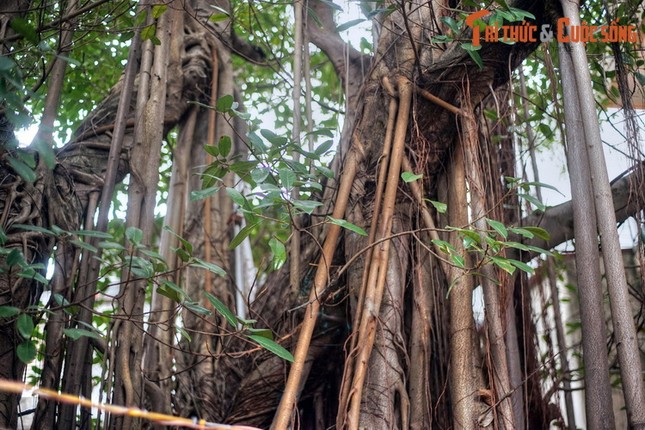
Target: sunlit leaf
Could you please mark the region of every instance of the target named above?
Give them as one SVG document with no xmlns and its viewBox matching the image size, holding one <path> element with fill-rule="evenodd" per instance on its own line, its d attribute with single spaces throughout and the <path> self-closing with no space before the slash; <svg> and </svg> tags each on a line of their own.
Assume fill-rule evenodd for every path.
<svg viewBox="0 0 645 430">
<path fill-rule="evenodd" d="M 437 211 L 439 213 L 446 213 L 447 209 L 447 204 L 445 203 L 440 202 L 432 200 L 428 200 L 433 206 Z"/>
<path fill-rule="evenodd" d="M 534 274 L 534 269 L 530 266 L 523 262 L 517 260 L 511 259 L 509 261 L 512 265 L 525 272 L 529 274 Z"/>
<path fill-rule="evenodd" d="M 407 183 L 413 182 L 418 180 L 422 178 L 424 176 L 421 174 L 415 174 L 411 172 L 402 172 L 401 175 L 402 180 Z"/>
<path fill-rule="evenodd" d="M 494 229 L 497 233 L 505 239 L 508 237 L 508 232 L 504 224 L 498 221 L 490 219 L 487 218 L 486 221 L 490 227 Z"/>
<path fill-rule="evenodd" d="M 333 224 L 335 224 L 354 232 L 362 236 L 366 236 L 368 235 L 366 231 L 362 228 L 345 220 L 341 219 L 337 219 L 330 216 L 326 218 Z"/>
<path fill-rule="evenodd" d="M 252 334 L 247 336 L 252 340 L 257 343 L 262 347 L 273 353 L 279 357 L 291 362 L 295 361 L 293 355 L 287 350 L 276 342 L 263 336 L 259 335 L 254 335 Z"/>
<path fill-rule="evenodd" d="M 510 274 L 513 274 L 516 269 L 514 265 L 512 264 L 511 264 L 510 260 L 505 258 L 493 256 L 491 259 L 495 265 L 499 267 L 503 270 Z"/>
</svg>

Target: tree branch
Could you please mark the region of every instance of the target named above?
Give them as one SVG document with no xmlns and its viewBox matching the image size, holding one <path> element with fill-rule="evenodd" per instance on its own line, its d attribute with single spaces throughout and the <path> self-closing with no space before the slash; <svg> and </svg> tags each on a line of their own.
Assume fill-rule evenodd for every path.
<svg viewBox="0 0 645 430">
<path fill-rule="evenodd" d="M 521 225 L 542 227 L 550 233 L 550 237 L 548 241 L 536 237 L 522 242 L 528 245 L 535 246 L 545 249 L 549 249 L 574 238 L 574 226 L 573 205 L 571 200 L 559 205 L 547 208 L 544 212 L 537 210 L 522 219 Z M 645 164 L 614 181 L 611 188 L 617 222 L 622 223 L 643 208 L 636 199 L 631 198 L 630 185 L 631 179 L 640 173 Z M 538 255 L 534 252 L 523 252 L 516 250 L 509 257 L 527 261 Z M 522 241 L 516 236 L 510 240 Z"/>
<path fill-rule="evenodd" d="M 330 6 L 318 0 L 315 0 L 309 3 L 306 26 L 310 41 L 325 53 L 330 60 L 338 77 L 341 81 L 346 92 L 349 108 L 355 106 L 355 101 L 362 83 L 371 65 L 371 57 L 362 54 L 343 40 L 337 32 L 332 10 Z"/>
</svg>

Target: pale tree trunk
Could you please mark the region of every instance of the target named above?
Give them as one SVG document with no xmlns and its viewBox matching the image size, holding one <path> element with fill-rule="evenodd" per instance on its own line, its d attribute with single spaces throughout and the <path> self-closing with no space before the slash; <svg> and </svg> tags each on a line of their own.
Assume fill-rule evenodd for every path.
<svg viewBox="0 0 645 430">
<path fill-rule="evenodd" d="M 612 320 L 616 342 L 621 375 L 621 380 L 629 425 L 634 428 L 645 428 L 645 385 L 643 381 L 641 355 L 631 309 L 629 294 L 616 225 L 616 220 L 602 144 L 586 54 L 583 43 L 571 43 L 566 46 L 569 50 L 575 78 L 577 101 L 580 108 L 586 146 L 585 154 L 588 161 L 596 215 L 611 307 Z M 572 25 L 580 25 L 579 3 L 575 2 L 562 1 L 565 16 L 569 18 Z"/>
<path fill-rule="evenodd" d="M 568 163 L 572 189 L 575 219 L 581 221 L 575 222 L 576 252 L 576 269 L 582 328 L 583 358 L 585 369 L 585 406 L 588 425 L 594 428 L 613 428 L 614 425 L 606 343 L 606 333 L 598 245 L 596 214 L 593 202 L 589 165 L 584 147 L 585 141 L 584 129 L 581 121 L 573 68 L 567 48 L 563 44 L 560 48 L 561 73 L 564 91 L 564 108 L 568 148 Z"/>
</svg>

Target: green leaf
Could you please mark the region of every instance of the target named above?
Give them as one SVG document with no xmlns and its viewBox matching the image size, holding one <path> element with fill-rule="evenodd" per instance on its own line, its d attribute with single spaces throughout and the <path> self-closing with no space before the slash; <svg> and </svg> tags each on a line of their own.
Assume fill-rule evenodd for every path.
<svg viewBox="0 0 645 430">
<path fill-rule="evenodd" d="M 143 249 L 139 251 L 142 253 L 140 254 L 142 254 L 149 257 L 153 259 L 159 260 L 160 262 L 164 262 L 164 258 L 159 252 L 152 250 L 147 249 Z"/>
<path fill-rule="evenodd" d="M 126 249 L 122 244 L 115 242 L 107 241 L 103 241 L 98 243 L 98 246 L 103 249 L 108 250 L 115 250 L 122 251 Z"/>
<path fill-rule="evenodd" d="M 180 287 L 175 283 L 169 280 L 164 279 L 161 284 L 157 289 L 158 293 L 163 295 L 178 303 L 182 302 L 182 298 L 187 297 L 186 294 L 181 287 Z"/>
<path fill-rule="evenodd" d="M 274 237 L 272 237 L 268 243 L 273 255 L 273 263 L 276 268 L 284 262 L 286 261 L 286 250 L 285 246 L 281 241 Z"/>
<path fill-rule="evenodd" d="M 475 53 L 473 52 L 478 51 L 481 49 L 481 45 L 477 46 L 472 45 L 472 43 L 462 43 L 461 46 L 463 49 L 470 53 Z"/>
<path fill-rule="evenodd" d="M 451 258 L 452 262 L 458 267 L 464 269 L 465 269 L 465 262 L 464 258 L 460 255 L 455 255 L 457 254 L 451 256 Z"/>
<path fill-rule="evenodd" d="M 156 26 L 154 23 L 149 25 L 142 28 L 141 33 L 141 39 L 142 41 L 151 40 L 156 37 Z"/>
<path fill-rule="evenodd" d="M 232 240 L 229 245 L 229 249 L 234 249 L 241 244 L 257 225 L 257 223 L 252 223 L 254 224 L 249 224 L 242 228 L 239 232 Z"/>
<path fill-rule="evenodd" d="M 175 248 L 174 251 L 175 251 L 177 256 L 179 257 L 181 261 L 185 263 L 189 261 L 192 257 L 191 254 L 190 254 L 183 249 L 181 248 Z"/>
<path fill-rule="evenodd" d="M 639 72 L 635 72 L 635 76 L 641 86 L 644 86 L 645 84 L 645 76 L 644 74 Z"/>
<path fill-rule="evenodd" d="M 246 327 L 245 330 L 254 335 L 261 336 L 270 340 L 273 340 L 273 332 L 269 329 L 264 328 L 260 328 Z"/>
<path fill-rule="evenodd" d="M 92 230 L 75 230 L 70 233 L 75 234 L 80 236 L 95 237 L 95 238 L 112 239 L 113 235 L 109 233 L 100 231 Z"/>
<path fill-rule="evenodd" d="M 156 289 L 156 293 L 160 295 L 168 298 L 174 302 L 179 303 L 181 303 L 182 300 L 180 295 L 175 291 L 165 287 L 161 286 L 160 286 Z"/>
<path fill-rule="evenodd" d="M 167 9 L 167 5 L 159 4 L 152 6 L 152 16 L 155 20 L 159 18 L 165 13 Z"/>
<path fill-rule="evenodd" d="M 336 32 L 341 32 L 346 30 L 360 23 L 365 21 L 365 19 L 354 19 L 340 25 L 336 27 Z"/>
<path fill-rule="evenodd" d="M 213 306 L 227 321 L 233 328 L 237 328 L 237 318 L 235 314 L 222 302 L 217 298 L 207 292 L 204 292 L 206 297 Z"/>
<path fill-rule="evenodd" d="M 135 245 L 139 245 L 141 242 L 143 237 L 143 233 L 141 229 L 134 227 L 128 227 L 126 230 L 125 235 L 128 240 Z"/>
<path fill-rule="evenodd" d="M 338 225 L 344 228 L 354 232 L 362 236 L 366 236 L 368 235 L 366 231 L 362 228 L 345 220 L 341 219 L 337 219 L 330 216 L 326 218 L 333 224 Z"/>
<path fill-rule="evenodd" d="M 276 342 L 263 336 L 259 335 L 254 335 L 252 334 L 247 336 L 262 347 L 273 353 L 279 357 L 293 363 L 294 358 L 292 354 L 287 350 Z"/>
<path fill-rule="evenodd" d="M 193 262 L 190 265 L 194 267 L 204 268 L 205 269 L 211 271 L 211 272 L 224 277 L 226 276 L 226 272 L 222 268 L 215 264 L 208 262 L 202 260 L 198 258 L 195 258 Z"/>
<path fill-rule="evenodd" d="M 529 274 L 534 274 L 534 269 L 530 266 L 520 261 L 512 259 L 509 259 L 510 264 L 511 264 L 521 270 Z"/>
<path fill-rule="evenodd" d="M 229 154 L 231 150 L 232 146 L 232 141 L 230 137 L 228 136 L 222 136 L 219 141 L 218 146 L 219 154 L 223 157 L 227 157 Z"/>
<path fill-rule="evenodd" d="M 93 331 L 75 328 L 69 328 L 64 330 L 64 334 L 73 340 L 77 340 L 82 337 L 88 337 L 100 340 L 104 338 L 97 333 Z"/>
<path fill-rule="evenodd" d="M 324 154 L 328 151 L 330 150 L 334 143 L 333 140 L 327 140 L 319 145 L 318 147 L 314 149 L 314 153 L 319 156 L 320 156 Z"/>
<path fill-rule="evenodd" d="M 550 241 L 550 234 L 544 228 L 533 226 L 522 227 L 524 228 L 522 229 L 526 230 L 536 236 L 546 241 Z"/>
<path fill-rule="evenodd" d="M 193 302 L 189 301 L 185 301 L 183 304 L 184 307 L 195 313 L 203 315 L 210 315 L 211 313 L 209 310 Z"/>
<path fill-rule="evenodd" d="M 535 197 L 529 194 L 525 193 L 518 193 L 518 197 L 522 198 L 526 200 L 536 206 L 539 210 L 544 211 L 547 207 L 540 201 Z"/>
<path fill-rule="evenodd" d="M 89 243 L 74 239 L 70 240 L 70 243 L 78 247 L 79 248 L 87 250 L 94 253 L 98 252 L 98 249 L 90 244 Z"/>
<path fill-rule="evenodd" d="M 192 254 L 193 250 L 192 244 L 173 231 L 171 227 L 165 225 L 164 229 L 174 235 L 181 243 L 184 249 L 190 254 Z"/>
<path fill-rule="evenodd" d="M 279 174 L 280 180 L 282 184 L 285 188 L 290 189 L 292 188 L 297 178 L 296 174 L 294 173 L 292 169 L 286 168 L 281 168 L 283 169 L 279 169 Z"/>
<path fill-rule="evenodd" d="M 458 229 L 458 232 L 470 241 L 479 245 L 481 245 L 482 241 L 482 239 L 479 233 L 468 229 Z"/>
<path fill-rule="evenodd" d="M 278 147 L 282 146 L 286 144 L 288 140 L 285 137 L 276 135 L 273 131 L 265 129 L 259 130 L 263 137 L 264 137 L 274 146 Z"/>
<path fill-rule="evenodd" d="M 433 243 L 438 246 L 441 251 L 447 254 L 451 254 L 456 253 L 456 249 L 449 243 L 445 241 L 437 239 L 433 239 L 432 242 Z"/>
<path fill-rule="evenodd" d="M 58 306 L 69 306 L 70 304 L 68 300 L 63 296 L 60 294 L 56 293 L 52 295 L 53 302 L 54 301 L 57 305 Z"/>
<path fill-rule="evenodd" d="M 16 17 L 11 20 L 10 25 L 13 30 L 17 33 L 22 36 L 27 40 L 37 45 L 39 41 L 38 34 L 35 27 L 25 19 L 20 17 Z"/>
<path fill-rule="evenodd" d="M 183 338 L 187 341 L 190 342 L 192 341 L 191 337 L 188 332 L 184 329 L 180 327 L 177 327 L 176 329 L 177 331 L 181 336 Z"/>
<path fill-rule="evenodd" d="M 230 198 L 239 206 L 245 208 L 249 207 L 248 201 L 246 199 L 239 191 L 234 188 L 230 187 L 226 187 L 226 191 Z"/>
<path fill-rule="evenodd" d="M 31 341 L 25 341 L 18 345 L 16 349 L 16 353 L 18 357 L 22 362 L 26 364 L 34 360 L 36 356 L 37 352 L 36 350 L 35 343 Z"/>
<path fill-rule="evenodd" d="M 333 170 L 323 166 L 316 166 L 316 169 L 326 177 L 330 179 L 333 179 L 335 176 L 335 174 Z"/>
<path fill-rule="evenodd" d="M 256 168 L 251 171 L 251 177 L 255 183 L 259 184 L 265 181 L 269 175 L 270 173 L 269 169 L 261 167 L 257 168 Z"/>
<path fill-rule="evenodd" d="M 250 172 L 258 165 L 258 161 L 237 161 L 229 166 L 230 170 L 235 173 L 241 178 L 246 181 L 250 181 Z"/>
<path fill-rule="evenodd" d="M 8 267 L 19 265 L 23 263 L 24 262 L 24 258 L 21 251 L 15 248 L 13 248 L 9 253 L 6 258 L 6 263 Z"/>
<path fill-rule="evenodd" d="M 483 69 L 484 66 L 481 57 L 478 52 L 477 52 L 473 50 L 466 50 L 469 55 L 471 58 L 479 68 L 479 69 Z"/>
<path fill-rule="evenodd" d="M 54 236 L 54 233 L 50 230 L 43 227 L 33 225 L 15 224 L 11 226 L 13 227 L 24 230 L 33 231 L 52 236 Z"/>
<path fill-rule="evenodd" d="M 496 265 L 502 269 L 510 274 L 513 274 L 515 270 L 515 265 L 511 264 L 510 260 L 505 258 L 493 256 L 491 259 L 495 265 Z"/>
<path fill-rule="evenodd" d="M 19 334 L 25 339 L 30 339 L 34 329 L 34 324 L 32 318 L 27 314 L 22 313 L 17 319 L 16 322 L 16 328 Z"/>
<path fill-rule="evenodd" d="M 206 152 L 214 157 L 218 157 L 219 155 L 219 151 L 218 147 L 210 145 L 204 145 L 204 149 Z"/>
<path fill-rule="evenodd" d="M 296 200 L 292 201 L 292 203 L 295 207 L 308 214 L 311 214 L 315 209 L 317 207 L 322 205 L 322 203 L 316 201 L 308 200 Z"/>
<path fill-rule="evenodd" d="M 8 57 L 4 56 L 0 56 L 0 72 L 6 72 L 12 69 L 16 66 L 16 63 Z"/>
<path fill-rule="evenodd" d="M 440 202 L 428 199 L 428 200 L 433 206 L 437 211 L 439 213 L 446 213 L 447 209 L 447 204 L 445 203 Z"/>
<path fill-rule="evenodd" d="M 456 21 L 453 17 L 447 16 L 443 16 L 439 19 L 451 29 L 453 33 L 459 33 L 460 29 L 460 23 Z"/>
<path fill-rule="evenodd" d="M 532 186 L 537 187 L 550 189 L 557 192 L 558 193 L 564 197 L 564 195 L 562 192 L 552 185 L 537 181 L 530 181 L 528 182 L 523 182 L 522 185 Z"/>
<path fill-rule="evenodd" d="M 9 157 L 8 162 L 12 169 L 27 182 L 32 183 L 36 180 L 37 177 L 33 169 L 31 168 L 21 160 L 17 158 L 13 157 Z"/>
<path fill-rule="evenodd" d="M 229 18 L 228 14 L 222 13 L 214 13 L 209 17 L 209 21 L 215 23 L 227 20 Z"/>
<path fill-rule="evenodd" d="M 216 105 L 215 107 L 218 112 L 225 113 L 229 111 L 233 106 L 234 102 L 234 99 L 232 95 L 224 95 L 217 100 Z"/>
<path fill-rule="evenodd" d="M 535 252 L 539 254 L 543 254 L 548 256 L 552 256 L 555 255 L 551 252 L 547 250 L 536 246 L 529 245 L 527 246 L 529 250 Z"/>
<path fill-rule="evenodd" d="M 267 148 L 263 141 L 261 137 L 256 134 L 256 133 L 251 131 L 247 135 L 248 140 L 253 150 L 259 152 L 260 154 L 264 154 L 267 150 Z"/>
<path fill-rule="evenodd" d="M 521 21 L 527 18 L 534 20 L 536 19 L 534 15 L 531 13 L 527 11 L 513 7 L 508 7 L 508 11 L 512 13 L 514 15 L 515 21 Z"/>
<path fill-rule="evenodd" d="M 504 224 L 498 221 L 490 219 L 487 218 L 486 221 L 490 227 L 494 229 L 497 233 L 505 239 L 508 237 L 508 232 Z"/>
<path fill-rule="evenodd" d="M 45 163 L 45 165 L 50 169 L 54 169 L 56 162 L 56 158 L 55 153 L 51 145 L 39 139 L 34 146 L 40 157 Z M 57 57 L 62 57 L 61 55 Z M 67 62 L 72 62 L 71 60 Z"/>
<path fill-rule="evenodd" d="M 214 185 L 216 181 L 220 180 L 227 174 L 227 170 L 218 163 L 213 163 L 207 167 L 201 175 L 202 181 L 202 187 L 205 189 L 210 187 Z"/>
<path fill-rule="evenodd" d="M 512 227 L 510 227 L 509 230 L 514 233 L 522 236 L 526 238 L 530 239 L 534 237 L 534 234 L 528 230 L 524 228 Z"/>
<path fill-rule="evenodd" d="M 20 313 L 21 312 L 19 308 L 10 306 L 0 306 L 0 318 L 9 318 L 14 316 Z"/>
<path fill-rule="evenodd" d="M 519 249 L 525 251 L 529 251 L 529 249 L 527 245 L 520 243 L 511 241 L 509 242 L 504 242 L 504 245 L 509 247 Z"/>
<path fill-rule="evenodd" d="M 411 172 L 402 172 L 401 175 L 402 180 L 406 183 L 408 183 L 416 181 L 422 178 L 424 176 L 421 174 L 415 174 Z"/>
<path fill-rule="evenodd" d="M 27 279 L 32 279 L 45 285 L 49 284 L 48 283 L 47 279 L 39 273 L 32 266 L 28 266 L 23 268 L 22 269 L 18 274 L 19 277 Z"/>
<path fill-rule="evenodd" d="M 209 187 L 200 190 L 196 190 L 191 192 L 190 195 L 190 200 L 192 201 L 196 201 L 204 199 L 214 194 L 219 191 L 220 187 Z"/>
<path fill-rule="evenodd" d="M 153 276 L 155 272 L 153 266 L 151 262 L 145 259 L 138 256 L 133 256 L 125 260 L 128 260 L 130 270 L 135 277 L 142 278 L 149 278 Z"/>
</svg>

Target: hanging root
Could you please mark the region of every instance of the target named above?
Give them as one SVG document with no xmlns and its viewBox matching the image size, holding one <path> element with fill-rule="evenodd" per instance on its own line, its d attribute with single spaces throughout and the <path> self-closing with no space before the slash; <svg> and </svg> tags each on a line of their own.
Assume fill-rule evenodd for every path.
<svg viewBox="0 0 645 430">
<path fill-rule="evenodd" d="M 350 367 L 353 371 L 352 381 L 348 399 L 341 403 L 341 408 L 348 408 L 346 416 L 340 421 L 343 414 L 339 414 L 338 428 L 358 429 L 361 403 L 370 356 L 374 346 L 378 318 L 385 288 L 389 251 L 391 240 L 385 240 L 373 250 L 369 262 L 369 268 L 366 285 L 361 294 L 359 301 L 363 306 L 357 311 L 361 313 L 359 325 L 354 327 L 356 338 L 355 344 L 357 348 L 355 361 Z M 386 238 L 391 234 L 393 217 L 402 161 L 404 154 L 405 143 L 412 98 L 412 86 L 409 80 L 402 77 L 398 79 L 399 105 L 394 130 L 394 138 L 386 176 L 387 178 L 383 199 L 382 209 L 375 236 L 375 240 L 380 240 Z M 348 379 L 345 375 L 343 385 L 347 384 Z M 391 116 L 387 123 L 392 122 Z"/>
<path fill-rule="evenodd" d="M 306 308 L 294 356 L 294 361 L 291 367 L 285 389 L 276 413 L 272 427 L 276 430 L 286 430 L 291 420 L 292 413 L 302 386 L 303 373 L 308 352 L 320 308 L 320 303 L 318 298 L 323 292 L 327 286 L 329 278 L 329 270 L 334 253 L 336 249 L 341 227 L 336 224 L 330 224 L 329 228 L 323 247 L 323 251 L 317 266 L 313 287 L 310 294 L 309 303 Z M 358 166 L 363 158 L 362 144 L 355 138 L 346 159 L 332 216 L 339 219 L 343 218 L 347 205 Z"/>
</svg>

